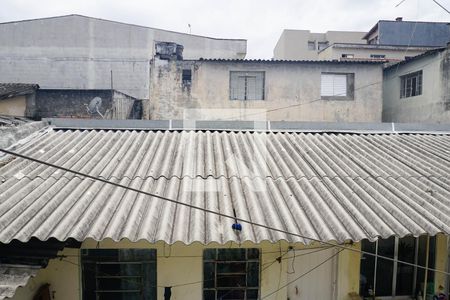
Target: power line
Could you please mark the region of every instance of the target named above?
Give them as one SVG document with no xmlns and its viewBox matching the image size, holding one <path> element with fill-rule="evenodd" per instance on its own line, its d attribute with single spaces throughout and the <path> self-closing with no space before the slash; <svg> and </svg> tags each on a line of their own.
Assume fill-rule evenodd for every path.
<svg viewBox="0 0 450 300">
<path fill-rule="evenodd" d="M 269 230 L 301 238 L 305 240 L 316 242 L 351 251 L 372 256 L 406 265 L 407 265 L 448 275 L 450 275 L 450 273 L 445 271 L 424 267 L 417 264 L 407 262 L 361 250 L 356 249 L 339 244 L 334 244 L 331 242 L 321 240 L 317 238 L 308 237 L 301 234 L 290 232 L 286 230 L 272 227 L 267 225 L 258 223 L 235 216 L 229 215 L 209 209 L 182 202 L 162 196 L 144 191 L 107 180 L 57 165 L 11 151 L 6 149 L 0 148 L 0 152 L 25 159 L 67 172 L 97 181 L 101 182 L 149 196 L 180 205 L 222 217 L 234 220 L 236 222 L 240 222 L 248 224 L 252 226 L 260 227 Z"/>
<path fill-rule="evenodd" d="M 450 11 L 441 4 L 436 0 L 431 0 L 444 10 L 448 13 L 450 14 Z"/>
</svg>

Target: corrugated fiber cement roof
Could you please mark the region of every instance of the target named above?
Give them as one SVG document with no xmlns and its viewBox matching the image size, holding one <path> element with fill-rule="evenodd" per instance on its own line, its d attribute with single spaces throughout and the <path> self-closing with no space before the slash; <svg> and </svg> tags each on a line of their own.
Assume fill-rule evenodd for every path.
<svg viewBox="0 0 450 300">
<path fill-rule="evenodd" d="M 196 131 L 90 130 L 61 130 L 47 127 L 15 145 L 11 150 L 51 163 L 183 202 L 266 225 L 322 241 L 356 241 L 381 237 L 445 233 L 450 234 L 450 136 L 445 134 L 374 134 Z M 279 241 L 310 243 L 310 240 L 243 223 L 242 233 L 236 234 L 232 229 L 233 220 L 127 190 L 23 159 L 4 155 L 0 162 L 0 241 L 6 244 L 13 240 L 27 241 L 33 237 L 43 240 L 54 238 L 63 241 L 72 238 L 82 241 L 88 238 L 96 239 L 164 241 L 171 244 L 179 241 L 188 244 L 195 242 L 208 243 Z"/>
</svg>

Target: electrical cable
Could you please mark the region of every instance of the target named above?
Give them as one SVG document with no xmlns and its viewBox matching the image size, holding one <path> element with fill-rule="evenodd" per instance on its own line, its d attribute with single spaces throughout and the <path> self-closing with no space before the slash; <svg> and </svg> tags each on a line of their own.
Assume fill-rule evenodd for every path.
<svg viewBox="0 0 450 300">
<path fill-rule="evenodd" d="M 450 273 L 442 270 L 428 268 L 417 264 L 411 263 L 369 252 L 352 248 L 347 246 L 326 241 L 323 241 L 317 238 L 308 237 L 298 233 L 294 233 L 283 229 L 276 228 L 263 224 L 215 211 L 179 201 L 144 191 L 100 178 L 87 174 L 49 163 L 41 160 L 17 153 L 16 152 L 0 148 L 0 152 L 1 152 L 35 162 L 54 168 L 90 179 L 108 184 L 138 193 L 187 207 L 205 212 L 251 225 L 252 226 L 260 227 L 265 229 L 297 237 L 314 242 L 325 244 L 335 247 L 358 253 L 376 257 L 380 259 L 391 261 L 410 266 L 416 267 L 421 269 L 428 270 L 447 275 L 450 275 Z"/>
<path fill-rule="evenodd" d="M 436 0 L 431 0 L 440 7 L 449 14 L 450 14 L 450 11 L 441 4 Z"/>
</svg>

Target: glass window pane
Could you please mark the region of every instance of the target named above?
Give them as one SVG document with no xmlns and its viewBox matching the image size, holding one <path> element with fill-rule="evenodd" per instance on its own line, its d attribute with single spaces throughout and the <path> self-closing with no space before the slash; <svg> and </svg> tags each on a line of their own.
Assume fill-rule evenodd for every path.
<svg viewBox="0 0 450 300">
<path fill-rule="evenodd" d="M 217 299 L 234 299 L 232 300 L 240 299 L 244 300 L 245 298 L 245 289 L 234 289 L 236 290 L 230 289 L 226 289 L 228 290 L 218 290 L 217 293 Z"/>
<path fill-rule="evenodd" d="M 406 264 L 398 263 L 397 266 L 396 292 L 396 295 L 413 295 L 414 267 Z M 414 263 L 415 253 L 415 237 L 406 237 L 399 240 L 398 249 L 398 261 L 404 261 L 410 263 Z"/>
<path fill-rule="evenodd" d="M 206 260 L 215 260 L 216 258 L 216 249 L 206 249 L 205 251 L 204 249 L 203 255 L 203 259 Z"/>
<path fill-rule="evenodd" d="M 215 263 L 213 262 L 205 262 L 204 265 L 204 287 L 207 288 L 213 288 L 215 285 Z"/>
<path fill-rule="evenodd" d="M 247 249 L 247 258 L 250 260 L 254 259 L 259 260 L 259 249 L 253 248 L 251 249 Z"/>
<path fill-rule="evenodd" d="M 218 260 L 221 261 L 245 261 L 246 259 L 246 249 L 218 249 Z"/>
<path fill-rule="evenodd" d="M 244 262 L 232 263 L 224 262 L 220 262 L 222 263 L 217 263 L 217 271 L 219 274 L 222 273 L 241 273 L 245 274 L 246 272 L 246 263 Z"/>
<path fill-rule="evenodd" d="M 259 262 L 256 262 L 252 263 L 248 263 L 247 285 L 247 286 L 251 287 L 255 287 L 259 286 Z"/>
<path fill-rule="evenodd" d="M 393 261 L 388 260 L 378 257 L 375 292 L 376 296 L 391 296 L 392 294 L 393 266 Z M 378 254 L 381 256 L 385 256 L 390 258 L 394 258 L 394 253 L 395 239 L 396 238 L 392 237 L 388 239 L 380 239 L 378 242 Z"/>
<path fill-rule="evenodd" d="M 246 285 L 246 276 L 245 274 L 243 275 L 217 275 L 217 281 L 216 286 L 219 287 L 245 287 Z"/>
<path fill-rule="evenodd" d="M 375 261 L 375 257 L 371 255 L 366 254 L 362 254 L 361 258 L 360 273 L 360 295 L 366 297 L 373 296 L 374 283 Z M 376 249 L 376 243 L 365 240 L 363 240 L 361 244 L 361 250 L 365 252 L 375 253 Z"/>
<path fill-rule="evenodd" d="M 203 300 L 216 300 L 215 291 L 216 290 L 204 290 L 203 293 Z"/>
</svg>

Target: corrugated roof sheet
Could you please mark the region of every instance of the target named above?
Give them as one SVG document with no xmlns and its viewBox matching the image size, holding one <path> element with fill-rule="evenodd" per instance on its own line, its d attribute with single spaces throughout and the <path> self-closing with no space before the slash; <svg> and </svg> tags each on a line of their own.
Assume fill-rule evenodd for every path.
<svg viewBox="0 0 450 300">
<path fill-rule="evenodd" d="M 35 84 L 17 83 L 0 83 L 0 100 L 23 95 L 27 95 L 35 92 L 35 90 L 39 88 L 39 85 Z"/>
<path fill-rule="evenodd" d="M 177 200 L 324 241 L 357 241 L 367 238 L 372 240 L 378 237 L 450 233 L 450 135 L 401 134 L 365 134 L 193 131 L 85 130 L 58 130 L 50 128 L 15 146 L 14 151 L 62 166 Z M 53 237 L 62 241 L 71 238 L 82 241 L 88 238 L 96 239 L 165 241 L 170 244 L 180 241 L 187 244 L 194 242 L 206 243 L 249 240 L 254 242 L 283 240 L 306 243 L 311 242 L 298 237 L 244 224 L 239 237 L 231 230 L 232 220 L 80 177 L 23 159 L 3 157 L 7 164 L 0 169 L 0 242 L 7 243 L 14 239 L 26 241 L 33 237 L 43 240 Z"/>
<path fill-rule="evenodd" d="M 286 60 L 264 59 L 234 59 L 212 58 L 200 58 L 199 61 L 211 62 L 228 63 L 279 63 L 302 64 L 376 64 L 381 64 L 384 62 L 369 60 L 370 59 L 365 60 L 351 61 L 343 61 L 335 59 L 333 60 Z"/>
<path fill-rule="evenodd" d="M 25 286 L 30 278 L 35 276 L 40 269 L 40 267 L 30 266 L 6 265 L 0 265 L 0 300 L 11 298 L 14 296 L 15 292 L 18 287 Z"/>
</svg>

